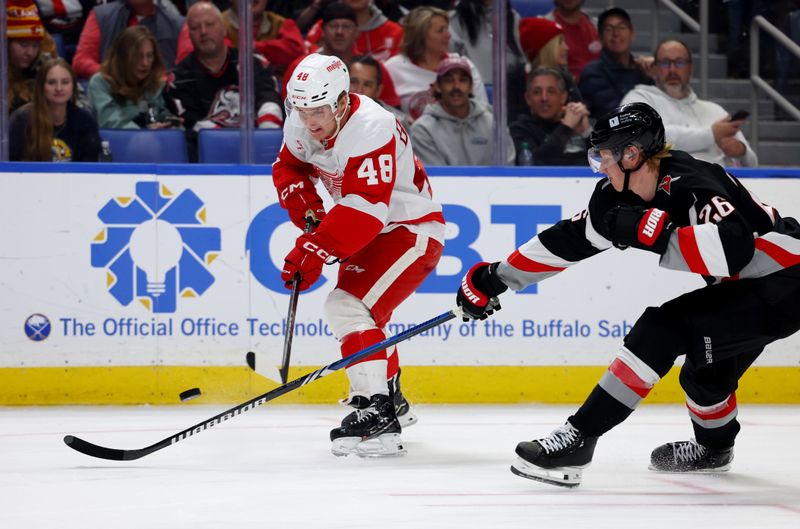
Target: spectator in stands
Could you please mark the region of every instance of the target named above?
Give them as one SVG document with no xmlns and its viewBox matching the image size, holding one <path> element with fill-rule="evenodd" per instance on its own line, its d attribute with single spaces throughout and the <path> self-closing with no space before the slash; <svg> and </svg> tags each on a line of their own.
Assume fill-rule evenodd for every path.
<svg viewBox="0 0 800 529">
<path fill-rule="evenodd" d="M 239 127 L 240 113 L 238 66 L 239 61 L 238 50 L 230 48 L 225 44 L 225 30 L 222 15 L 218 8 L 209 2 L 198 2 L 190 7 L 187 13 L 187 21 L 194 51 L 183 60 L 169 76 L 164 96 L 168 106 L 176 116 L 182 118 L 187 135 L 187 143 L 190 160 L 197 161 L 197 133 L 204 128 Z M 256 116 L 256 125 L 260 128 L 279 128 L 283 121 L 282 102 L 275 86 L 275 80 L 270 67 L 256 57 L 254 61 L 254 93 Z"/>
<path fill-rule="evenodd" d="M 594 61 L 585 67 L 580 78 L 579 89 L 594 119 L 618 107 L 625 94 L 638 84 L 653 85 L 653 80 L 650 76 L 652 68 L 652 58 L 635 58 L 631 52 L 635 34 L 629 14 L 622 8 L 610 8 L 601 14 L 598 21 L 598 28 L 601 34 L 603 49 L 600 59 Z"/>
<path fill-rule="evenodd" d="M 92 8 L 98 4 L 107 3 L 101 0 L 36 0 L 39 11 L 39 15 L 47 31 L 61 42 L 58 45 L 58 54 L 68 61 L 72 60 L 77 46 L 81 31 Z"/>
<path fill-rule="evenodd" d="M 18 109 L 10 116 L 9 131 L 9 153 L 11 161 L 60 161 L 97 162 L 100 150 L 100 138 L 97 125 L 91 113 L 76 105 L 76 77 L 69 64 L 65 60 L 58 58 L 45 63 L 37 72 L 31 101 Z"/>
<path fill-rule="evenodd" d="M 334 3 L 339 2 L 339 0 L 283 0 L 292 2 L 295 7 L 294 15 L 292 16 L 301 32 L 305 35 L 315 22 L 320 19 L 322 10 L 328 5 Z"/>
<path fill-rule="evenodd" d="M 559 23 L 564 31 L 566 43 L 570 51 L 568 59 L 568 69 L 575 79 L 579 81 L 583 70 L 587 64 L 599 58 L 602 48 L 599 36 L 593 20 L 581 9 L 585 0 L 554 0 L 554 9 L 544 17 Z"/>
<path fill-rule="evenodd" d="M 7 101 L 10 113 L 31 100 L 32 89 L 37 72 L 44 62 L 56 56 L 54 41 L 46 32 L 39 16 L 37 8 L 32 0 L 9 0 L 6 9 L 7 22 L 8 72 Z"/>
<path fill-rule="evenodd" d="M 731 121 L 731 116 L 719 105 L 711 101 L 699 99 L 690 85 L 692 70 L 692 54 L 685 44 L 676 40 L 668 40 L 661 43 L 655 51 L 656 86 L 638 85 L 625 96 L 621 103 L 646 102 L 662 116 L 667 142 L 699 159 L 725 166 L 757 166 L 758 160 L 740 129 L 744 120 Z"/>
<path fill-rule="evenodd" d="M 433 89 L 437 102 L 426 107 L 421 117 L 413 123 L 410 132 L 413 139 L 415 155 L 426 165 L 493 165 L 495 128 L 496 124 L 490 108 L 486 104 L 472 101 L 471 96 L 473 85 L 472 74 L 474 66 L 464 57 L 454 55 L 441 61 L 437 69 Z M 507 158 L 508 163 L 514 160 L 514 148 L 509 136 Z"/>
<path fill-rule="evenodd" d="M 556 69 L 561 73 L 568 95 L 568 101 L 584 101 L 574 79 L 568 68 L 568 61 L 569 49 L 565 39 L 563 29 L 560 24 L 551 20 L 539 17 L 531 17 L 522 20 L 520 26 L 520 37 L 523 49 L 528 58 L 531 71 L 541 67 Z"/>
<path fill-rule="evenodd" d="M 268 5 L 268 0 L 253 0 L 252 5 L 253 33 L 255 39 L 254 51 L 264 56 L 270 63 L 276 75 L 281 75 L 292 61 L 306 53 L 302 35 L 294 21 L 283 17 L 266 9 Z M 238 1 L 232 1 L 230 9 L 223 12 L 223 16 L 226 28 L 226 36 L 230 47 L 238 47 Z"/>
<path fill-rule="evenodd" d="M 386 61 L 386 68 L 389 72 L 401 101 L 401 108 L 412 121 L 421 115 L 426 105 L 436 102 L 430 87 L 436 79 L 436 72 L 443 59 L 459 55 L 448 52 L 450 36 L 447 12 L 439 8 L 424 6 L 413 9 L 404 19 L 404 32 L 400 53 Z M 475 66 L 469 59 L 465 58 L 471 67 L 472 93 L 476 102 L 486 105 L 488 101 L 483 79 Z"/>
<path fill-rule="evenodd" d="M 394 114 L 397 119 L 408 129 L 410 126 L 407 116 L 400 110 L 386 103 L 381 98 L 384 87 L 384 72 L 381 64 L 373 57 L 369 55 L 362 55 L 353 58 L 348 67 L 350 75 L 350 92 L 367 96 L 371 98 L 387 110 Z"/>
<path fill-rule="evenodd" d="M 358 35 L 355 45 L 355 55 L 370 54 L 379 60 L 384 61 L 398 53 L 403 33 L 403 27 L 388 19 L 378 8 L 373 5 L 373 0 L 341 0 L 342 4 L 351 7 L 356 14 Z M 307 35 L 307 40 L 310 44 L 309 51 L 316 51 L 315 47 L 321 39 L 322 29 L 322 20 L 316 22 Z"/>
<path fill-rule="evenodd" d="M 128 26 L 142 25 L 148 28 L 155 37 L 160 51 L 167 65 L 174 65 L 176 56 L 178 36 L 184 19 L 172 3 L 167 0 L 120 0 L 95 7 L 91 12 L 83 28 L 75 55 L 72 62 L 76 75 L 81 79 L 89 79 L 100 70 L 101 62 L 117 36 Z"/>
<path fill-rule="evenodd" d="M 99 72 L 92 77 L 89 84 L 89 92 L 99 127 L 132 129 L 149 128 L 166 128 L 179 125 L 180 121 L 167 110 L 162 94 L 166 69 L 153 34 L 145 26 L 132 26 L 125 29 L 111 46 Z"/>
<path fill-rule="evenodd" d="M 588 108 L 581 102 L 568 102 L 568 93 L 560 70 L 540 66 L 529 75 L 525 99 L 530 109 L 530 113 L 519 117 L 509 128 L 517 152 L 522 152 L 522 143 L 526 143 L 533 154 L 534 165 L 587 165 L 587 143 L 586 139 L 591 132 Z"/>
</svg>

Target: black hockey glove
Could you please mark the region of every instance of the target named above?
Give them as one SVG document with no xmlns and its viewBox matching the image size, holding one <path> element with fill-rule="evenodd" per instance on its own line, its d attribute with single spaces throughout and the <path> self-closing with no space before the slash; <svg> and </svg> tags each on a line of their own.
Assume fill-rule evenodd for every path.
<svg viewBox="0 0 800 529">
<path fill-rule="evenodd" d="M 456 304 L 463 309 L 463 321 L 470 321 L 470 319 L 477 319 L 484 320 L 496 310 L 502 309 L 496 296 L 506 291 L 508 287 L 496 276 L 497 262 L 490 264 L 486 262 L 479 262 L 472 267 L 462 279 L 456 298 Z"/>
<path fill-rule="evenodd" d="M 654 252 L 661 255 L 666 251 L 673 228 L 667 212 L 656 208 L 647 208 L 636 206 L 619 205 L 614 207 L 606 213 L 604 218 L 610 238 L 614 246 L 621 249 L 633 247 Z"/>
</svg>

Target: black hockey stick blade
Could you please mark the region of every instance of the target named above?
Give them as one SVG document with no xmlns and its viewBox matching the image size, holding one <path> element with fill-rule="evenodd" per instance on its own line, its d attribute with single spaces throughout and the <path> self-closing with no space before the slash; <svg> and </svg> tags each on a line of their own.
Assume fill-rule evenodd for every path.
<svg viewBox="0 0 800 529">
<path fill-rule="evenodd" d="M 135 460 L 172 445 L 259 406 L 274 399 L 350 365 L 355 362 L 419 334 L 461 315 L 461 309 L 457 308 L 444 313 L 366 348 L 350 356 L 343 358 L 236 406 L 149 446 L 138 449 L 115 449 L 94 444 L 72 435 L 66 435 L 63 440 L 67 446 L 86 455 L 102 459 L 121 461 Z"/>
</svg>

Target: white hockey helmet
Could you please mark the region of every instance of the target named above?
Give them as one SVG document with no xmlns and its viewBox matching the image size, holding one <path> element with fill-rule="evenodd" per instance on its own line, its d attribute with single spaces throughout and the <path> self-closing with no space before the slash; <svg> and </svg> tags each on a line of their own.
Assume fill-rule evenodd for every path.
<svg viewBox="0 0 800 529">
<path fill-rule="evenodd" d="M 328 105 L 335 114 L 338 107 L 338 101 L 342 92 L 349 93 L 350 82 L 349 71 L 343 61 L 337 57 L 313 53 L 304 58 L 296 67 L 287 86 L 287 103 L 294 108 L 310 108 Z"/>
</svg>

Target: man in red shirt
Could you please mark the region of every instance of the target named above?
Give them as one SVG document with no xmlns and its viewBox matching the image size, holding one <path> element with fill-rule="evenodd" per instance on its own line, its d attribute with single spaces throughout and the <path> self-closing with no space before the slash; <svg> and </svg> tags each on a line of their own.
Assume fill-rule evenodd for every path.
<svg viewBox="0 0 800 529">
<path fill-rule="evenodd" d="M 565 40 L 569 49 L 568 60 L 568 69 L 578 83 L 580 74 L 585 65 L 594 60 L 599 58 L 602 47 L 595 23 L 586 13 L 581 10 L 584 0 L 554 0 L 555 8 L 544 17 L 557 22 L 563 27 Z"/>
</svg>

